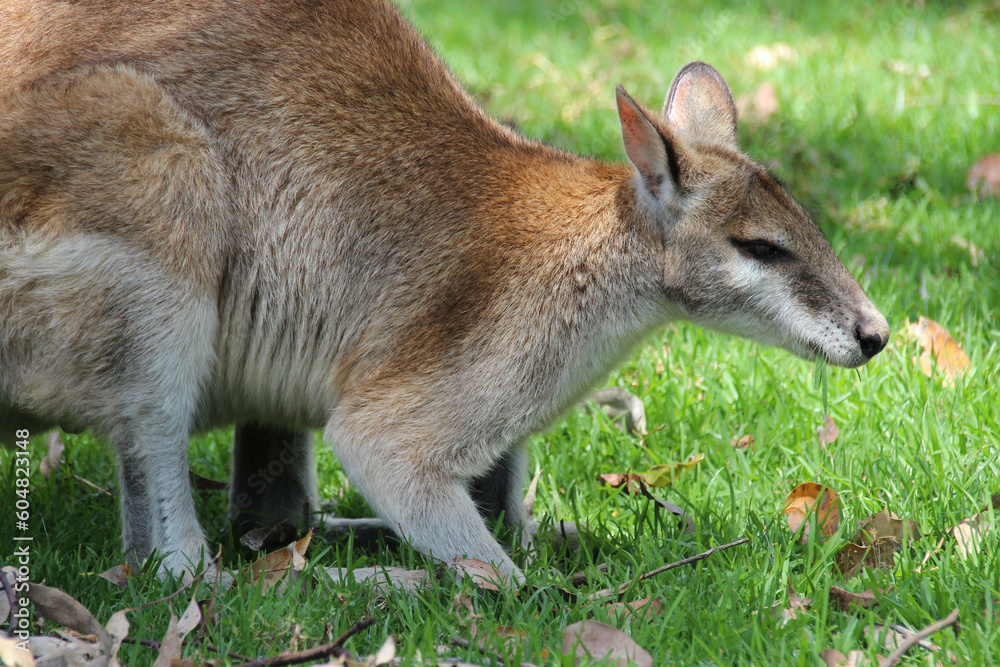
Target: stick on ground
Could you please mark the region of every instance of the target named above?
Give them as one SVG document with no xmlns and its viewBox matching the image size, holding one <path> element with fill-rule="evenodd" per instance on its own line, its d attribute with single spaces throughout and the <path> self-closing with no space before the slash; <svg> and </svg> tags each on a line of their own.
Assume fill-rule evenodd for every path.
<svg viewBox="0 0 1000 667">
<path fill-rule="evenodd" d="M 591 602 L 615 596 L 621 596 L 628 588 L 634 584 L 677 567 L 693 563 L 707 558 L 717 552 L 749 542 L 749 538 L 742 538 L 733 542 L 712 548 L 697 555 L 680 560 L 644 573 L 634 579 L 615 588 L 604 589 L 588 595 L 584 600 Z"/>
</svg>

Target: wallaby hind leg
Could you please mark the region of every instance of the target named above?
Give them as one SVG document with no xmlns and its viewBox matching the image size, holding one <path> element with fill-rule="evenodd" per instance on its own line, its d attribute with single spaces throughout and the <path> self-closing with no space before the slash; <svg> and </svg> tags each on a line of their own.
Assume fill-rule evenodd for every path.
<svg viewBox="0 0 1000 667">
<path fill-rule="evenodd" d="M 119 461 L 124 548 L 134 563 L 156 550 L 164 555 L 163 569 L 180 575 L 205 556 L 205 541 L 197 521 L 188 478 L 187 451 L 189 431 L 205 379 L 210 375 L 214 356 L 215 303 L 188 293 L 185 285 L 162 270 L 157 263 L 117 240 L 97 234 L 85 234 L 0 247 L 0 301 L 9 306 L 9 321 L 17 324 L 0 332 L 9 348 L 20 350 L 16 365 L 1 369 L 24 410 L 57 422 L 91 426 L 115 445 Z"/>
<path fill-rule="evenodd" d="M 314 457 L 314 437 L 312 433 L 263 426 L 252 423 L 237 424 L 234 437 L 230 501 L 231 516 L 236 527 L 241 533 L 259 526 L 272 526 L 286 519 L 296 522 L 311 523 L 319 509 Z"/>
</svg>

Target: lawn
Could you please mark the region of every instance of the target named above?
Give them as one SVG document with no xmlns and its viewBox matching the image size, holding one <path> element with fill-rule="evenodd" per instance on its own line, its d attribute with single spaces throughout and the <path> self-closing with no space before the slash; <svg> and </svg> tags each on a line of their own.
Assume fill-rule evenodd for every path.
<svg viewBox="0 0 1000 667">
<path fill-rule="evenodd" d="M 1000 202 L 969 195 L 965 173 L 984 154 L 1000 151 L 1000 6 L 995 2 L 673 2 L 578 0 L 472 2 L 411 0 L 402 7 L 488 111 L 531 137 L 610 160 L 624 160 L 613 90 L 617 82 L 653 109 L 659 107 L 675 71 L 689 60 L 708 60 L 726 76 L 736 97 L 748 100 L 740 132 L 745 151 L 770 166 L 814 215 L 837 251 L 891 323 L 890 346 L 862 370 L 823 369 L 779 351 L 677 322 L 651 338 L 607 381 L 643 399 L 648 435 L 625 434 L 600 413 L 575 409 L 533 441 L 531 471 L 540 473 L 534 512 L 541 521 L 573 520 L 591 527 L 588 548 L 562 554 L 541 547 L 522 591 L 487 592 L 446 577 L 418 594 L 330 584 L 315 568 L 342 566 L 436 567 L 405 547 L 363 548 L 347 542 L 312 541 L 305 590 L 276 594 L 244 585 L 219 596 L 216 622 L 203 642 L 187 641 L 183 654 L 198 662 L 220 657 L 206 646 L 258 658 L 328 642 L 366 615 L 377 621 L 345 646 L 368 656 L 392 634 L 407 665 L 459 636 L 512 663 L 573 664 L 559 655 L 563 628 L 588 618 L 620 627 L 664 665 L 816 665 L 823 649 L 860 650 L 873 660 L 891 652 L 870 638 L 875 625 L 899 624 L 916 630 L 958 609 L 960 629 L 937 632 L 931 640 L 966 665 L 1000 664 L 1000 526 L 987 517 L 982 541 L 964 550 L 948 529 L 989 505 L 1000 481 Z M 121 563 L 116 499 L 83 483 L 114 487 L 114 461 L 107 448 L 86 434 L 66 437 L 65 461 L 46 479 L 38 470 L 44 438 L 32 439 L 32 580 L 63 588 L 104 622 L 116 611 L 162 597 L 178 587 L 143 572 L 122 591 L 92 574 Z M 845 578 L 836 566 L 837 553 L 857 532 L 858 522 L 884 508 L 916 524 L 922 537 L 901 547 L 891 563 Z M 841 522 L 832 537 L 802 539 L 788 529 L 783 511 L 788 493 L 801 482 L 821 483 L 839 494 Z M 698 454 L 705 458 L 653 495 L 683 507 L 697 526 L 693 535 L 651 500 L 600 484 L 598 474 L 645 470 Z M 922 315 L 945 326 L 971 360 L 951 383 L 937 371 L 928 378 L 914 361 L 922 351 L 907 327 Z M 621 614 L 585 595 L 744 536 L 750 542 L 633 585 L 622 601 L 660 598 L 663 606 L 647 616 Z M 223 544 L 224 563 L 232 568 L 256 558 L 226 530 L 224 492 L 202 491 L 198 507 L 211 541 Z M 348 488 L 335 460 L 325 449 L 319 457 L 321 492 L 344 516 L 368 515 L 363 499 Z M 198 437 L 191 449 L 192 468 L 205 478 L 227 479 L 229 431 Z M 159 641 L 168 627 L 167 602 L 131 613 L 131 636 Z M 881 589 L 874 606 L 843 611 L 829 596 L 832 585 L 856 592 Z M 14 456 L 0 451 L 2 506 L 13 504 Z M 125 665 L 152 664 L 155 650 L 126 644 L 119 655 Z M 834 441 L 821 446 L 816 433 L 828 413 L 840 431 Z M 481 665 L 489 660 L 475 649 L 451 645 L 447 654 Z M 783 623 L 792 591 L 811 603 Z M 6 565 L 14 521 L 7 515 L 0 526 Z M 591 581 L 576 590 L 568 575 L 585 569 Z M 903 664 L 925 664 L 929 654 L 916 647 Z M 192 595 L 186 591 L 172 602 L 179 615 Z M 743 436 L 753 436 L 751 448 L 733 446 Z"/>
</svg>

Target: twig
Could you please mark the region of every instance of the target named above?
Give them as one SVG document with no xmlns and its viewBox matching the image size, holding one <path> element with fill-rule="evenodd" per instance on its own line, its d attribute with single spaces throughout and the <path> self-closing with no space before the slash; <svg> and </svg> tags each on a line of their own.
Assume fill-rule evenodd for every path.
<svg viewBox="0 0 1000 667">
<path fill-rule="evenodd" d="M 911 648 L 935 633 L 956 623 L 959 615 L 959 610 L 955 608 L 947 617 L 928 626 L 921 630 L 906 637 L 887 658 L 880 660 L 879 667 L 891 667 L 899 662 L 907 651 Z"/>
<path fill-rule="evenodd" d="M 302 651 L 285 653 L 269 658 L 243 663 L 235 667 L 281 667 L 309 662 L 327 657 L 338 658 L 349 653 L 342 645 L 347 639 L 369 627 L 377 621 L 375 617 L 367 617 L 358 622 L 346 631 L 334 642 Z"/>
<path fill-rule="evenodd" d="M 456 636 L 452 636 L 449 641 L 453 645 L 464 649 L 472 648 L 481 654 L 493 660 L 495 664 L 501 665 L 505 665 L 506 661 L 501 656 L 493 654 L 486 650 L 485 647 L 477 643 L 473 643 L 466 639 Z"/>
<path fill-rule="evenodd" d="M 712 548 L 697 555 L 683 559 L 641 574 L 631 581 L 623 584 L 613 589 L 604 589 L 591 594 L 585 598 L 585 602 L 591 602 L 614 596 L 620 596 L 632 585 L 654 576 L 675 568 L 705 559 L 717 552 L 747 543 L 750 538 L 742 538 L 733 542 Z"/>
<path fill-rule="evenodd" d="M 78 475 L 74 474 L 73 476 L 75 480 L 76 480 L 82 484 L 91 488 L 100 493 L 104 494 L 113 498 L 114 494 L 110 491 Z"/>
</svg>

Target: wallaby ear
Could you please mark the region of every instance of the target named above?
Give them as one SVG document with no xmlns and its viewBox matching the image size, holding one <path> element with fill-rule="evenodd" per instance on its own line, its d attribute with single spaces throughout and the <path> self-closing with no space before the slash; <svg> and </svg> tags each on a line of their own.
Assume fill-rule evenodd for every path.
<svg viewBox="0 0 1000 667">
<path fill-rule="evenodd" d="M 645 186 L 654 197 L 659 197 L 677 188 L 679 184 L 679 175 L 678 160 L 670 139 L 664 136 L 646 114 L 626 92 L 621 85 L 616 85 L 616 101 L 621 124 L 624 147 L 628 158 L 638 172 Z"/>
<path fill-rule="evenodd" d="M 681 134 L 693 140 L 724 145 L 733 148 L 737 148 L 737 110 L 728 84 L 717 70 L 704 62 L 696 61 L 687 64 L 679 70 L 672 83 L 664 105 L 663 115 L 672 128 L 676 128 Z"/>
</svg>

